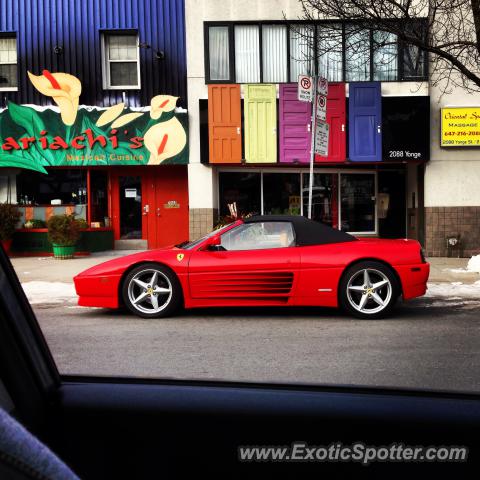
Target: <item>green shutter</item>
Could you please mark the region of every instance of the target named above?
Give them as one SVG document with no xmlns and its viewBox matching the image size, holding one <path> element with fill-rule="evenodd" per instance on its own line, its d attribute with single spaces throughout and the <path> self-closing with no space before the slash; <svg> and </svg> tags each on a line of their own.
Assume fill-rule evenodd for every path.
<svg viewBox="0 0 480 480">
<path fill-rule="evenodd" d="M 244 87 L 245 131 L 245 157 L 247 163 L 276 163 L 277 159 L 277 137 L 276 126 L 277 122 L 276 101 L 276 86 L 272 84 L 246 84 Z"/>
</svg>

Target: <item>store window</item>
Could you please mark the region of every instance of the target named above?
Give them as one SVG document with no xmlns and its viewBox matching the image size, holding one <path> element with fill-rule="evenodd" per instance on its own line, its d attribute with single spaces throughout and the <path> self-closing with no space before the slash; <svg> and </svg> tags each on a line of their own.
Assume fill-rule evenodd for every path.
<svg viewBox="0 0 480 480">
<path fill-rule="evenodd" d="M 343 30 L 341 25 L 331 25 L 325 26 L 321 25 L 317 29 L 318 68 L 319 75 L 323 76 L 330 81 L 342 81 L 343 75 Z"/>
<path fill-rule="evenodd" d="M 251 213 L 261 213 L 261 174 L 258 172 L 220 172 L 219 177 L 219 211 L 221 218 L 230 215 L 229 205 L 235 204 L 238 215 L 245 215 Z"/>
<path fill-rule="evenodd" d="M 313 181 L 312 198 L 312 219 L 328 224 L 334 228 L 338 228 L 338 174 L 334 173 L 315 173 Z M 308 216 L 309 188 L 309 184 L 310 178 L 309 174 L 303 174 L 303 187 L 302 191 L 303 205 L 303 212 L 304 216 Z"/>
<path fill-rule="evenodd" d="M 21 205 L 44 206 L 75 206 L 75 212 L 81 218 L 86 219 L 87 201 L 87 171 L 82 169 L 57 169 L 55 170 L 50 170 L 48 174 L 43 174 L 26 170 L 22 170 L 17 177 L 17 202 Z"/>
<path fill-rule="evenodd" d="M 106 89 L 137 89 L 141 88 L 140 81 L 139 44 L 137 33 L 127 33 L 117 34 L 105 33 L 102 38 L 103 74 L 103 87 Z"/>
<path fill-rule="evenodd" d="M 345 73 L 346 81 L 368 81 L 370 78 L 370 30 L 354 28 L 347 28 L 346 32 L 345 61 Z"/>
<path fill-rule="evenodd" d="M 323 22 L 299 23 L 279 22 L 271 23 L 267 21 L 249 24 L 229 22 L 205 22 L 204 29 L 206 41 L 205 60 L 205 74 L 207 82 L 243 83 L 273 83 L 296 82 L 299 74 L 312 74 L 316 72 L 333 82 L 368 81 L 406 81 L 427 79 L 427 55 L 416 47 L 398 41 L 395 35 L 385 32 L 362 28 L 353 22 Z M 417 32 L 426 31 L 423 21 L 412 21 L 411 28 Z"/>
<path fill-rule="evenodd" d="M 341 230 L 351 232 L 376 233 L 375 209 L 376 211 L 375 188 L 375 173 L 360 173 L 350 174 L 340 174 L 341 218 Z"/>
<path fill-rule="evenodd" d="M 259 27 L 254 25 L 237 25 L 235 28 L 235 61 L 236 83 L 256 83 L 260 82 L 260 78 Z"/>
<path fill-rule="evenodd" d="M 300 173 L 263 173 L 263 210 L 264 214 L 282 214 L 301 215 Z"/>
<path fill-rule="evenodd" d="M 210 58 L 209 67 L 209 76 L 210 80 L 215 81 L 230 80 L 230 69 L 229 46 L 229 26 L 213 26 L 209 28 L 208 38 L 209 46 L 209 60 Z"/>
<path fill-rule="evenodd" d="M 375 31 L 373 34 L 373 54 L 374 76 L 374 80 L 379 81 L 387 81 L 396 80 L 398 77 L 398 51 L 397 36 L 388 32 Z"/>
<path fill-rule="evenodd" d="M 263 73 L 263 82 L 278 83 L 288 82 L 287 73 L 287 25 L 264 25 L 262 28 L 262 51 Z"/>
<path fill-rule="evenodd" d="M 5 37 L 0 39 L 0 91 L 17 90 L 18 85 L 17 72 L 17 54 L 16 37 Z"/>
<path fill-rule="evenodd" d="M 314 63 L 314 27 L 310 25 L 296 25 L 290 27 L 290 82 L 297 82 L 299 75 L 313 75 L 315 66 Z"/>
<path fill-rule="evenodd" d="M 101 170 L 90 170 L 90 206 L 91 210 L 90 215 L 90 220 L 91 224 L 102 227 L 111 227 L 111 220 L 108 214 L 108 172 Z"/>
</svg>

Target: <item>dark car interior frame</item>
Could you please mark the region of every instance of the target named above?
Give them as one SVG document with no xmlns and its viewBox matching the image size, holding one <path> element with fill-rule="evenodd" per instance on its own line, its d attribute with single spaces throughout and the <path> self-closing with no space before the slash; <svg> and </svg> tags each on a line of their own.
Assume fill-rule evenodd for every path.
<svg viewBox="0 0 480 480">
<path fill-rule="evenodd" d="M 160 380 L 60 376 L 40 328 L 8 258 L 0 246 L 0 376 L 14 404 L 13 415 L 52 449 L 83 479 L 101 479 L 184 478 L 194 467 L 197 478 L 298 478 L 299 472 L 328 474 L 330 478 L 385 478 L 402 478 L 413 473 L 430 478 L 434 475 L 467 478 L 470 474 L 478 476 L 478 458 L 480 422 L 480 400 L 477 395 L 464 393 L 407 391 L 343 386 L 281 385 L 226 382 Z M 400 443 L 415 445 L 466 445 L 470 451 L 468 463 L 376 463 L 365 466 L 355 463 L 271 463 L 240 463 L 236 449 L 241 445 L 289 445 L 296 441 L 304 441 L 311 445 L 328 445 L 334 442 L 385 445 Z"/>
</svg>

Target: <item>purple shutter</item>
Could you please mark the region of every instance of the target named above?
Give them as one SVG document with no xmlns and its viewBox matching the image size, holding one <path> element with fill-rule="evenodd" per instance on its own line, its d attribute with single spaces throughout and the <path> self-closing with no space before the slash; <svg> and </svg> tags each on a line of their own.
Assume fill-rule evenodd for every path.
<svg viewBox="0 0 480 480">
<path fill-rule="evenodd" d="M 297 84 L 280 84 L 279 102 L 280 154 L 280 162 L 289 163 L 299 162 L 300 163 L 308 163 L 310 159 L 311 134 L 310 130 L 311 116 L 311 103 L 307 102 L 302 102 L 297 100 Z"/>
<path fill-rule="evenodd" d="M 365 162 L 382 161 L 381 115 L 381 97 L 380 82 L 353 82 L 349 84 L 349 158 L 352 161 Z"/>
</svg>

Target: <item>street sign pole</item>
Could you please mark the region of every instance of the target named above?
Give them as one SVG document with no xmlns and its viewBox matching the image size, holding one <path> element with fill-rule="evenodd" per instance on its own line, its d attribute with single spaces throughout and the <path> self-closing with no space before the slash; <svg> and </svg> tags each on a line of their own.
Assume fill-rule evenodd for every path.
<svg viewBox="0 0 480 480">
<path fill-rule="evenodd" d="M 317 83 L 318 77 L 315 75 L 313 78 L 313 91 L 312 114 L 311 143 L 310 162 L 309 181 L 308 204 L 308 218 L 311 219 L 312 217 L 313 185 L 314 175 L 313 169 L 314 165 L 315 149 L 316 118 L 317 100 Z"/>
</svg>

